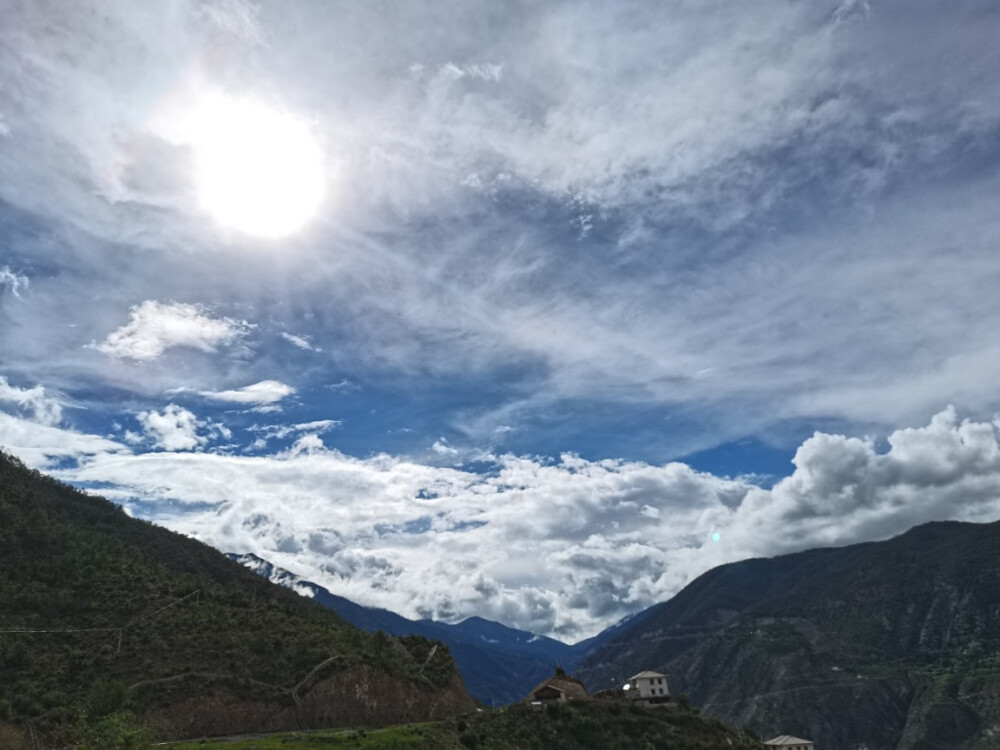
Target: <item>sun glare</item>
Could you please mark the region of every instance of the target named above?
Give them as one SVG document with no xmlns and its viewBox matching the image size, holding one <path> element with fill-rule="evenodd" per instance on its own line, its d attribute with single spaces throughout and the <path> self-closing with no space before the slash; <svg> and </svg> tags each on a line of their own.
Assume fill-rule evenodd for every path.
<svg viewBox="0 0 1000 750">
<path fill-rule="evenodd" d="M 220 224 L 261 238 L 276 238 L 290 234 L 301 228 L 318 210 L 324 196 L 325 186 L 322 152 L 306 123 L 291 115 L 252 100 L 217 96 L 206 101 L 193 119 L 190 138 L 196 157 L 196 185 L 201 206 Z"/>
</svg>

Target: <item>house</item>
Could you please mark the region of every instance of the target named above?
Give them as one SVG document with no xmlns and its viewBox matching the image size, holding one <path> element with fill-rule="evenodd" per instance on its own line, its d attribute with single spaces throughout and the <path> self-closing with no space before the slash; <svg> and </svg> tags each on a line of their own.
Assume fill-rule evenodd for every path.
<svg viewBox="0 0 1000 750">
<path fill-rule="evenodd" d="M 781 735 L 765 742 L 765 746 L 776 748 L 780 748 L 780 750 L 816 750 L 813 741 L 803 739 L 788 735 Z"/>
<path fill-rule="evenodd" d="M 584 700 L 588 698 L 587 692 L 582 682 L 564 674 L 556 674 L 555 676 L 548 678 L 535 687 L 524 700 L 530 703 L 554 703 L 572 700 Z"/>
<path fill-rule="evenodd" d="M 666 675 L 651 671 L 643 671 L 630 678 L 626 686 L 627 695 L 630 700 L 638 700 L 647 704 L 661 704 L 670 702 L 671 698 L 667 682 Z"/>
</svg>

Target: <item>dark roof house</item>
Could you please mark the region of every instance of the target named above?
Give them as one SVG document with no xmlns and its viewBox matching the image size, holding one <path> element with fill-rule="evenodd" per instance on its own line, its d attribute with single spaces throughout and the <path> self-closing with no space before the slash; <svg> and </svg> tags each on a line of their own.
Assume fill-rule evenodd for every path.
<svg viewBox="0 0 1000 750">
<path fill-rule="evenodd" d="M 528 702 L 540 702 L 544 703 L 557 702 L 563 702 L 569 700 L 584 700 L 588 698 L 587 692 L 582 682 L 572 677 L 560 673 L 543 681 L 532 690 L 524 700 Z"/>
<path fill-rule="evenodd" d="M 765 742 L 764 744 L 772 748 L 779 748 L 782 750 L 814 750 L 814 743 L 810 740 L 803 739 L 789 735 L 781 735 Z"/>
</svg>

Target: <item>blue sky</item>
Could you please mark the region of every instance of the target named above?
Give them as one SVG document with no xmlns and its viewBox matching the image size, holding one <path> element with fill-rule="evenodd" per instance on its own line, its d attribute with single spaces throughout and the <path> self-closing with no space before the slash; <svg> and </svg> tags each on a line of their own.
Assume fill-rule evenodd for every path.
<svg viewBox="0 0 1000 750">
<path fill-rule="evenodd" d="M 693 576 L 725 560 L 891 536 L 923 520 L 1000 518 L 997 378 L 1000 373 L 1000 174 L 1000 11 L 988 0 L 877 0 L 620 3 L 114 1 L 6 3 L 0 50 L 0 445 L 71 482 L 100 489 L 130 510 L 230 551 L 256 553 L 363 603 L 452 620 L 475 613 L 573 641 L 673 593 Z M 310 167 L 234 223 L 206 198 L 206 160 L 236 149 L 223 173 L 292 162 L 304 143 Z M 293 230 L 263 237 L 246 223 L 285 203 L 309 216 Z M 271 118 L 294 128 L 275 142 L 253 141 Z M 321 180 L 316 206 L 300 187 Z"/>
</svg>

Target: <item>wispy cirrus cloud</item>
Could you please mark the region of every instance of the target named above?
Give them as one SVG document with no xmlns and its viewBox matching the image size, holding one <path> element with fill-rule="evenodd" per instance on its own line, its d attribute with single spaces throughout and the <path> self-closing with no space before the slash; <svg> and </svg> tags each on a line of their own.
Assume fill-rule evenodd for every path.
<svg viewBox="0 0 1000 750">
<path fill-rule="evenodd" d="M 69 351 L 93 340 L 120 365 L 153 362 L 170 349 L 204 351 L 226 346 L 225 333 L 144 334 L 145 322 L 120 326 L 115 287 L 128 286 L 139 299 L 188 299 L 240 313 L 304 352 L 318 340 L 338 357 L 308 365 L 262 346 L 253 379 L 268 377 L 301 389 L 300 377 L 390 381 L 403 392 L 412 377 L 446 397 L 474 377 L 491 381 L 479 402 L 445 408 L 424 446 L 451 424 L 484 441 L 500 425 L 518 421 L 517 441 L 549 425 L 581 446 L 592 426 L 572 428 L 558 414 L 640 405 L 672 412 L 702 412 L 703 437 L 677 430 L 656 449 L 666 456 L 801 418 L 863 420 L 855 398 L 878 405 L 879 424 L 928 416 L 950 400 L 985 415 L 997 402 L 984 385 L 996 372 L 996 362 L 979 351 L 1000 313 L 988 292 L 995 284 L 995 179 L 977 166 L 997 159 L 991 136 L 1000 121 L 995 99 L 994 10 L 981 0 L 963 0 L 962 8 L 981 22 L 939 25 L 941 10 L 932 2 L 728 3 L 521 5 L 501 13 L 484 3 L 447 4 L 448 25 L 431 23 L 439 11 L 417 2 L 387 18 L 373 6 L 344 8 L 328 17 L 267 4 L 178 2 L 169 11 L 120 3 L 75 6 L 52 27 L 42 9 L 22 6 L 7 21 L 10 87 L 0 105 L 22 147 L 5 154 L 4 199 L 33 216 L 70 217 L 95 241 L 66 241 L 44 251 L 69 274 L 32 282 L 38 308 L 18 312 L 0 336 L 36 378 L 47 370 L 45 351 Z M 328 146 L 333 202 L 306 242 L 288 241 L 278 266 L 210 225 L 198 211 L 189 160 L 166 140 L 161 126 L 215 83 L 203 56 L 224 37 L 231 83 L 311 118 Z M 145 248 L 122 265 L 96 274 L 100 240 Z M 60 362 L 67 379 L 96 377 L 88 350 Z M 941 362 L 973 362 L 975 387 L 960 385 Z M 209 391 L 232 374 L 203 363 L 196 389 Z M 877 392 L 896 373 L 913 373 L 913 381 L 885 400 Z M 107 366 L 105 376 L 133 387 L 138 379 Z M 329 40 L 342 41 L 336 67 L 328 63 Z M 243 79 L 240 70 L 272 70 L 271 78 Z M 352 119 L 330 108 L 331 101 L 351 102 Z M 133 100 L 149 103 L 139 114 L 120 105 Z M 359 48 L 352 39 L 385 40 Z M 937 312 L 922 320 L 927 298 Z"/>
<path fill-rule="evenodd" d="M 286 332 L 282 331 L 280 335 L 285 340 L 297 347 L 304 350 L 318 352 L 322 350 L 312 345 L 307 338 Z"/>
<path fill-rule="evenodd" d="M 28 420 L 0 411 L 0 447 L 16 455 L 30 466 L 44 469 L 53 463 L 67 460 L 78 461 L 97 454 L 108 456 L 130 454 L 131 450 L 125 445 L 112 439 Z"/>
<path fill-rule="evenodd" d="M 14 404 L 21 411 L 31 415 L 33 420 L 41 424 L 53 426 L 58 424 L 62 417 L 62 403 L 59 398 L 48 394 L 43 386 L 39 385 L 29 388 L 20 388 L 10 384 L 6 376 L 0 376 L 0 403 Z"/>
<path fill-rule="evenodd" d="M 282 425 L 254 425 L 249 428 L 250 431 L 260 434 L 265 439 L 275 438 L 282 439 L 298 433 L 306 433 L 321 434 L 334 429 L 342 424 L 340 420 L 324 419 L 302 423 Z"/>
<path fill-rule="evenodd" d="M 28 289 L 30 282 L 27 276 L 14 272 L 9 266 L 0 267 L 0 287 L 7 287 L 15 297 L 21 298 L 21 291 Z"/>
</svg>

